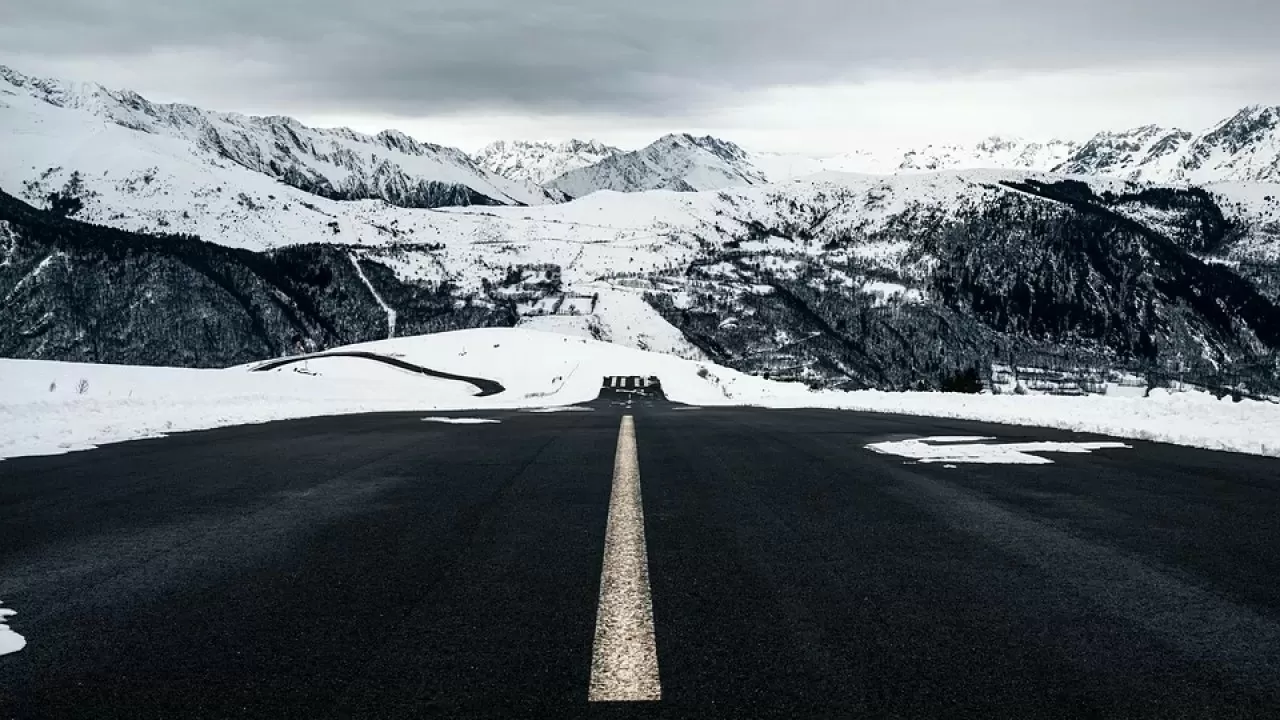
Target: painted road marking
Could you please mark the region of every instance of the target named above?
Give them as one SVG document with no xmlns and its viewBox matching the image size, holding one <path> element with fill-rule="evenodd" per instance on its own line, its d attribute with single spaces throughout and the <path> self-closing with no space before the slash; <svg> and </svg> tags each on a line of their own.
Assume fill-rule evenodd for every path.
<svg viewBox="0 0 1280 720">
<path fill-rule="evenodd" d="M 661 700 L 661 695 L 648 569 L 634 419 L 628 414 L 622 418 L 616 452 L 612 491 L 608 516 L 588 701 L 593 702 L 632 702 Z"/>
</svg>

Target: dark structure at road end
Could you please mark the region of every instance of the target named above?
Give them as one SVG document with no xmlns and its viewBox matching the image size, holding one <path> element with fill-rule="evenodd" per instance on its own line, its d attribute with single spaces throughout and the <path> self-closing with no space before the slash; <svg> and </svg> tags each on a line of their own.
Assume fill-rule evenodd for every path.
<svg viewBox="0 0 1280 720">
<path fill-rule="evenodd" d="M 640 398 L 667 400 L 659 379 L 655 376 L 604 376 L 599 399 L 606 400 L 626 400 Z"/>
</svg>

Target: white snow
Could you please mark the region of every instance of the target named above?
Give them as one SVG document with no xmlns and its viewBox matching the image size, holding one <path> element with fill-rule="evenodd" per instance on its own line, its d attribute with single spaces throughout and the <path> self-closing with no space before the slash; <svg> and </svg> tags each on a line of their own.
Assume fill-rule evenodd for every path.
<svg viewBox="0 0 1280 720">
<path fill-rule="evenodd" d="M 931 144 L 918 147 L 885 147 L 874 149 L 863 149 L 839 155 L 817 157 L 775 153 L 751 153 L 751 162 L 774 182 L 792 180 L 827 171 L 884 175 L 967 169 L 1002 168 L 1025 170 L 1050 171 L 1065 162 L 1079 147 L 1076 142 L 1056 140 L 1040 143 L 1019 138 L 993 136 L 973 145 Z"/>
<path fill-rule="evenodd" d="M 1172 393 L 1157 389 L 1149 397 L 973 395 L 937 393 L 892 393 L 876 391 L 849 393 L 820 393 L 825 397 L 816 405 L 844 409 L 975 420 L 1017 425 L 1045 427 L 1210 449 L 1280 457 L 1280 404 L 1247 400 L 1237 403 L 1201 392 Z"/>
<path fill-rule="evenodd" d="M 632 194 L 603 190 L 562 205 L 410 210 L 375 201 L 336 202 L 292 188 L 202 145 L 201 127 L 236 142 L 237 151 L 273 158 L 272 132 L 294 133 L 319 151 L 300 154 L 307 165 L 339 185 L 352 171 L 324 158 L 341 156 L 364 168 L 376 158 L 392 160 L 413 177 L 457 181 L 513 201 L 539 201 L 512 182 L 483 171 L 460 152 L 413 142 L 393 132 L 375 138 L 341 130 L 315 130 L 283 118 L 246 118 L 182 106 L 149 104 L 130 94 L 35 80 L 0 69 L 0 136 L 7 139 L 0 165 L 0 188 L 38 204 L 78 173 L 85 192 L 81 219 L 127 230 L 191 233 L 217 244 L 263 250 L 299 243 L 340 242 L 404 277 L 451 283 L 472 291 L 518 264 L 562 266 L 562 314 L 524 317 L 518 330 L 480 330 L 370 343 L 362 349 L 399 355 L 435 369 L 497 378 L 509 392 L 478 400 L 471 386 L 433 380 L 354 358 L 313 360 L 306 375 L 291 367 L 270 373 L 105 366 L 0 360 L 0 457 L 81 449 L 102 443 L 233 424 L 346 412 L 572 405 L 595 397 L 603 374 L 659 375 L 672 399 L 699 405 L 844 408 L 1034 425 L 1280 456 L 1280 406 L 1256 402 L 1232 403 L 1196 393 L 1127 397 L 1046 397 L 824 392 L 753 378 L 712 364 L 642 298 L 646 290 L 663 289 L 680 305 L 702 289 L 681 273 L 694 257 L 747 232 L 750 222 L 772 227 L 805 226 L 820 209 L 826 233 L 865 239 L 907 212 L 935 212 L 940 223 L 1009 192 L 1000 181 L 1061 178 L 1028 170 L 973 170 L 919 173 L 930 167 L 1046 167 L 1070 146 L 991 138 L 975 148 L 937 147 L 875 159 L 863 153 L 840 160 L 752 154 L 715 139 L 671 135 L 636 153 L 610 156 L 614 164 L 575 170 L 584 179 L 630 189 L 676 184 L 723 190 L 694 193 L 657 190 Z M 1210 188 L 1252 233 L 1232 247 L 1230 261 L 1280 258 L 1280 185 L 1233 183 Z M 906 242 L 865 241 L 849 246 L 848 254 L 907 276 L 916 272 Z M 847 283 L 886 302 L 921 300 L 918 288 L 846 276 Z M 799 256 L 821 252 L 821 241 L 770 237 L 760 245 Z M 1241 167 L 1261 171 L 1278 146 L 1260 141 Z M 1111 178 L 1086 178 L 1096 192 L 1131 190 L 1137 186 Z M 0 224 L 0 266 L 10 261 L 11 231 Z M 397 312 L 374 292 L 394 336 Z M 1200 168 L 1211 173 L 1231 159 L 1212 154 Z M 1263 120 L 1271 111 L 1254 108 L 1238 120 Z M 55 254 L 32 273 L 57 269 Z M 419 244 L 440 249 L 418 254 L 402 250 Z M 849 170 L 918 174 L 854 175 Z M 505 148 L 508 160 L 530 149 Z M 759 186 L 799 175 L 804 180 Z M 625 170 L 648 172 L 637 182 Z M 791 262 L 768 256 L 761 263 Z"/>
<path fill-rule="evenodd" d="M 367 277 L 360 265 L 359 260 L 355 255 L 349 255 L 349 258 L 358 276 L 366 287 L 377 304 L 382 308 L 386 315 L 388 331 L 388 338 L 394 338 L 396 334 L 397 317 L 397 312 L 387 304 L 379 294 Z"/>
<path fill-rule="evenodd" d="M 6 302 L 21 291 L 24 286 L 37 278 L 54 262 L 65 257 L 63 253 L 59 252 L 55 252 L 44 258 L 39 264 L 16 283 L 3 300 Z"/>
<path fill-rule="evenodd" d="M 1082 153 L 1056 170 L 1060 172 L 1106 175 L 1134 180 L 1159 183 L 1280 182 L 1280 107 L 1255 106 L 1246 108 L 1199 133 L 1148 125 L 1120 132 L 1101 132 L 1080 148 Z"/>
<path fill-rule="evenodd" d="M 1124 449 L 1132 447 L 1123 443 L 1109 442 L 1053 442 L 995 443 L 995 437 L 977 437 L 934 436 L 921 438 L 870 444 L 867 448 L 879 453 L 899 456 L 912 459 L 922 463 L 1020 464 L 1053 464 L 1052 460 L 1040 456 L 1035 453 L 1085 453 L 1106 449 Z"/>
<path fill-rule="evenodd" d="M 708 137 L 698 138 L 685 134 L 669 134 L 640 150 L 608 156 L 595 164 L 569 171 L 553 180 L 549 185 L 577 199 L 602 190 L 633 192 L 658 189 L 679 190 L 710 190 L 749 185 L 766 184 L 770 179 L 752 164 L 747 153 L 734 144 Z"/>
<path fill-rule="evenodd" d="M 342 191 L 363 183 L 387 188 L 426 181 L 464 185 L 501 203 L 536 204 L 549 201 L 544 190 L 485 171 L 460 150 L 419 142 L 394 129 L 370 136 L 344 128 L 326 129 L 311 128 L 289 117 L 256 117 L 210 111 L 186 105 L 152 103 L 130 91 L 113 91 L 93 84 L 72 84 L 26 76 L 0 65 L 0 85 L 5 101 L 0 104 L 0 128 L 22 138 L 5 149 L 20 154 L 20 162 L 6 161 L 28 172 L 69 165 L 69 170 L 87 170 L 79 162 L 85 154 L 109 154 L 122 161 L 114 170 L 126 169 L 150 158 L 162 172 L 150 172 L 150 179 L 116 177 L 116 181 L 137 181 L 153 191 L 154 177 L 176 169 L 211 180 L 217 169 L 234 165 L 252 173 L 267 172 L 273 165 L 290 167 L 296 172 L 321 180 Z M 27 167 L 26 160 L 39 157 L 41 162 Z"/>
<path fill-rule="evenodd" d="M 457 418 L 449 417 L 426 417 L 421 420 L 427 422 L 446 424 L 467 425 L 492 424 L 497 424 L 501 422 L 495 419 L 477 418 L 469 418 L 461 417 Z"/>
<path fill-rule="evenodd" d="M 595 164 L 623 151 L 593 140 L 587 141 L 571 140 L 560 143 L 517 141 L 497 141 L 488 145 L 475 154 L 475 160 L 481 166 L 498 175 L 539 185 L 545 185 L 565 173 Z"/>
<path fill-rule="evenodd" d="M 253 374 L 244 367 L 215 370 L 134 367 L 0 359 L 0 457 L 61 453 L 124 440 L 161 436 L 166 433 L 309 416 L 365 412 L 558 407 L 595 400 L 604 375 L 658 376 L 672 401 L 700 407 L 743 405 L 779 408 L 828 408 L 964 419 L 1053 428 L 1280 457 L 1280 405 L 1265 402 L 1218 400 L 1205 393 L 1152 391 L 1152 397 L 1074 397 L 917 393 L 812 391 L 800 384 L 773 382 L 714 365 L 577 337 L 519 329 L 480 329 L 372 342 L 350 348 L 398 357 L 436 370 L 493 379 L 507 387 L 506 393 L 479 399 L 470 384 L 432 379 L 358 358 L 319 358 L 308 361 L 309 375 L 288 368 Z"/>
<path fill-rule="evenodd" d="M 23 636 L 13 631 L 5 622 L 5 618 L 16 615 L 16 611 L 0 607 L 0 655 L 10 654 L 22 650 L 26 645 L 26 641 Z"/>
</svg>

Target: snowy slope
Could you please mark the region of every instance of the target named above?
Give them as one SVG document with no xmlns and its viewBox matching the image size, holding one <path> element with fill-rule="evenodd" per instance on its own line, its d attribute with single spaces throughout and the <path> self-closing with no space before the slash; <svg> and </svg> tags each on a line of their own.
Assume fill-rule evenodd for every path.
<svg viewBox="0 0 1280 720">
<path fill-rule="evenodd" d="M 126 230 L 191 234 L 221 245 L 263 250 L 301 243 L 339 243 L 362 247 L 405 275 L 434 277 L 467 288 L 501 275 L 509 265 L 554 263 L 562 267 L 566 290 L 594 293 L 585 286 L 598 281 L 679 271 L 711 244 L 716 246 L 746 232 L 747 223 L 779 224 L 779 209 L 792 201 L 806 207 L 831 208 L 824 221 L 825 231 L 868 236 L 898 221 L 905 213 L 926 212 L 945 218 L 988 203 L 1011 190 L 999 189 L 998 183 L 1054 176 L 1022 171 L 979 170 L 882 176 L 829 172 L 783 185 L 750 185 L 703 193 L 658 191 L 630 194 L 603 190 L 566 204 L 531 207 L 480 207 L 421 210 L 398 208 L 374 201 L 340 202 L 307 194 L 225 160 L 217 163 L 175 162 L 184 141 L 169 136 L 140 133 L 75 112 L 34 110 L 5 95 L 1 114 L 22 140 L 7 146 L 0 164 L 0 187 L 38 206 L 47 206 L 47 194 L 65 190 L 78 178 L 83 208 L 75 218 Z M 1259 228 L 1276 221 L 1260 210 L 1276 192 L 1241 193 L 1229 208 Z M 428 255 L 396 261 L 394 248 L 404 243 L 439 246 Z M 1090 181 L 1097 191 L 1126 191 L 1125 182 L 1102 178 Z M 59 144 L 59 137 L 83 137 L 96 132 L 97 142 Z M 1254 233 L 1259 253 L 1269 252 L 1269 235 Z M 26 181 L 26 167 L 55 168 Z M 82 168 L 76 179 L 70 167 Z"/>
<path fill-rule="evenodd" d="M 1134 179 L 1162 177 L 1169 177 L 1174 173 L 1182 153 L 1191 139 L 1191 134 L 1182 130 L 1149 125 L 1122 132 L 1103 132 L 1096 135 L 1081 147 L 1067 160 L 1057 168 L 1060 172 L 1085 175 L 1104 175 Z"/>
<path fill-rule="evenodd" d="M 751 153 L 751 162 L 774 182 L 802 178 L 822 172 L 836 172 L 866 174 L 897 174 L 970 169 L 1007 169 L 1048 171 L 1061 164 L 1075 151 L 1077 144 L 1069 141 L 1053 140 L 1043 143 L 1014 138 L 993 136 L 973 145 L 927 145 L 915 148 L 893 147 L 877 149 L 863 149 L 839 155 L 817 157 L 777 153 Z"/>
<path fill-rule="evenodd" d="M 1144 182 L 1205 184 L 1218 183 L 1280 182 L 1280 107 L 1250 106 L 1197 134 L 1151 124 L 1120 132 L 1102 131 L 1083 144 L 1059 140 L 1040 142 L 994 136 L 973 145 L 927 145 L 923 147 L 864 149 L 836 156 L 814 157 L 754 152 L 749 160 L 775 183 L 824 171 L 881 174 L 992 168 L 1050 171 L 1061 174 L 1117 177 Z"/>
<path fill-rule="evenodd" d="M 1146 126 L 1123 132 L 1098 134 L 1075 153 L 1056 171 L 1077 174 L 1104 175 L 1159 183 L 1182 182 L 1199 184 L 1223 182 L 1280 182 L 1280 107 L 1255 106 L 1246 108 L 1197 135 L 1182 130 Z"/>
<path fill-rule="evenodd" d="M 934 393 L 813 392 L 798 384 L 780 383 L 740 374 L 731 369 L 569 336 L 512 329 L 466 331 L 370 343 L 355 347 L 445 371 L 484 376 L 501 381 L 509 391 L 489 398 L 474 398 L 470 386 L 423 378 L 370 361 L 345 358 L 312 359 L 305 375 L 288 368 L 257 374 L 242 366 L 219 371 L 0 360 L 0 458 L 71 452 L 110 442 L 161 436 L 167 433 L 308 416 L 383 411 L 489 410 L 488 419 L 503 420 L 499 409 L 553 407 L 592 400 L 606 375 L 657 375 L 671 399 L 697 406 L 748 405 L 771 407 L 822 407 L 974 419 L 1105 433 L 1117 436 L 1276 456 L 1280 450 L 1270 429 L 1280 423 L 1280 404 L 1220 401 L 1199 393 L 1154 393 L 1151 398 L 1107 397 L 978 396 Z"/>
<path fill-rule="evenodd" d="M 1241 111 L 1199 134 L 1153 125 L 1117 132 L 1100 132 L 1084 143 L 1056 139 L 1042 142 L 1013 137 L 992 136 L 974 144 L 928 144 L 924 146 L 865 148 L 830 156 L 745 151 L 725 141 L 670 135 L 640 151 L 618 155 L 554 180 L 551 184 L 578 196 L 600 188 L 629 192 L 660 188 L 686 191 L 724 188 L 729 186 L 784 182 L 826 172 L 885 175 L 969 169 L 1003 169 L 1051 172 L 1073 175 L 1106 176 L 1156 183 L 1280 182 L 1280 107 L 1254 106 Z"/>
<path fill-rule="evenodd" d="M 114 153 L 119 165 L 106 169 L 120 176 L 147 169 L 147 162 L 162 167 L 184 166 L 194 173 L 234 165 L 316 194 L 339 199 L 380 199 L 407 207 L 477 204 L 539 204 L 549 201 L 545 191 L 484 170 L 460 150 L 419 142 L 393 129 L 371 136 L 344 129 L 314 129 L 288 117 L 257 117 L 214 112 L 186 105 L 152 103 L 136 93 L 29 77 L 0 65 L 0 136 L 21 141 L 23 157 L 4 159 L 7 182 L 32 180 L 51 168 L 88 171 L 77 166 L 77 154 L 94 151 Z M 114 148 L 94 147 L 113 142 Z"/>
<path fill-rule="evenodd" d="M 624 151 L 593 140 L 589 141 L 571 140 L 559 143 L 518 141 L 497 141 L 488 145 L 473 156 L 480 166 L 495 174 L 536 185 L 543 185 L 568 172 L 593 165 Z"/>
<path fill-rule="evenodd" d="M 938 302 L 925 291 L 938 261 L 914 236 L 965 218 L 993 223 L 986 239 L 1021 238 L 1026 222 L 993 216 L 988 211 L 1023 195 L 1001 183 L 1061 177 L 1025 171 L 980 170 L 876 176 L 829 172 L 781 185 L 759 185 L 763 178 L 742 149 L 707 138 L 671 137 L 663 160 L 684 156 L 686 164 L 642 165 L 650 181 L 675 168 L 680 186 L 729 184 L 713 192 L 594 192 L 571 203 L 530 207 L 472 207 L 426 210 L 395 207 L 380 201 L 339 201 L 310 194 L 224 158 L 193 159 L 186 138 L 142 132 L 16 93 L 0 96 L 0 116 L 17 138 L 0 160 L 0 187 L 40 207 L 75 202 L 75 218 L 126 230 L 196 235 L 217 244 L 263 251 L 298 244 L 338 245 L 343 267 L 352 275 L 353 259 L 381 265 L 396 276 L 463 306 L 478 298 L 489 304 L 509 296 L 522 323 L 561 328 L 637 347 L 698 356 L 666 317 L 642 302 L 645 290 L 674 299 L 739 292 L 731 273 L 709 273 L 711 287 L 702 287 L 687 274 L 690 267 L 729 249 L 757 256 L 793 277 L 805 266 L 816 267 L 822 280 L 840 280 L 840 265 L 855 261 L 866 269 L 841 280 L 842 287 L 878 297 L 877 308 L 891 304 L 896 297 L 924 304 Z M 1241 195 L 1240 205 L 1223 208 L 1231 215 L 1250 218 L 1245 234 L 1226 257 L 1234 262 L 1274 256 L 1275 237 L 1260 206 L 1267 196 Z M 376 292 L 378 329 L 340 336 L 344 343 L 385 334 L 393 317 L 422 316 L 384 292 Z M 38 274 L 46 257 L 23 258 L 22 273 L 35 273 L 36 281 L 14 276 L 19 289 L 42 286 L 48 298 L 69 297 L 70 290 Z M 1125 181 L 1101 178 L 1088 181 L 1095 192 L 1135 192 Z M 593 310 L 577 320 L 565 307 L 598 294 Z M 523 279 L 541 275 L 549 282 L 542 291 L 522 294 Z M 785 322 L 776 327 L 779 344 L 804 340 Z M 35 322 L 49 306 L 33 300 L 21 322 Z M 374 278 L 366 277 L 352 292 L 366 295 Z M 49 267 L 65 267 L 48 247 Z M 64 138 L 90 138 L 92 142 L 64 142 Z"/>
<path fill-rule="evenodd" d="M 993 136 L 971 146 L 959 145 L 930 145 L 920 149 L 906 151 L 898 168 L 898 172 L 920 172 L 925 171 L 993 168 L 1003 168 L 1048 171 L 1060 164 L 1075 151 L 1076 143 L 1054 139 L 1045 143 L 1034 142 L 1021 139 Z"/>
<path fill-rule="evenodd" d="M 929 145 L 919 148 L 864 149 L 832 156 L 746 151 L 727 141 L 670 134 L 640 151 L 615 155 L 551 181 L 551 185 L 570 193 L 609 189 L 627 193 L 658 188 L 686 191 L 785 182 L 825 172 L 872 174 L 916 173 L 943 170 L 1000 168 L 1047 171 L 1064 162 L 1077 146 L 1073 143 L 1055 140 L 1043 144 L 1015 138 L 992 137 L 973 145 Z"/>
<path fill-rule="evenodd" d="M 611 156 L 596 164 L 569 172 L 551 181 L 549 185 L 574 197 L 581 197 L 600 190 L 631 192 L 660 189 L 689 192 L 768 183 L 769 178 L 752 164 L 748 153 L 735 144 L 710 137 L 696 137 L 686 134 L 671 134 L 663 137 L 643 149 Z"/>
</svg>

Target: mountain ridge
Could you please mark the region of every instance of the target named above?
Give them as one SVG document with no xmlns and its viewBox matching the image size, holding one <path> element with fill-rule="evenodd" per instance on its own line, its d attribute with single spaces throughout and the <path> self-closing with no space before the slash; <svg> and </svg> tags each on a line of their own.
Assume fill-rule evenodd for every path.
<svg viewBox="0 0 1280 720">
<path fill-rule="evenodd" d="M 556 143 L 518 140 L 498 140 L 487 145 L 474 155 L 476 162 L 490 171 L 515 180 L 522 180 L 543 186 L 567 172 L 591 165 L 625 151 L 594 140 L 580 140 L 572 139 Z"/>
<path fill-rule="evenodd" d="M 736 144 L 709 136 L 697 137 L 687 133 L 673 133 L 664 136 L 645 147 L 635 151 L 613 155 L 593 165 L 570 171 L 552 180 L 548 185 L 573 197 L 579 197 L 600 190 L 631 192 L 650 190 L 671 190 L 683 192 L 720 189 L 733 186 L 766 184 L 769 178 L 751 165 L 748 153 Z"/>
<path fill-rule="evenodd" d="M 425 208 L 461 204 L 536 204 L 558 200 L 541 189 L 488 172 L 461 150 L 418 141 L 397 130 L 385 130 L 371 136 L 346 128 L 312 128 L 289 116 L 258 116 L 212 111 L 181 103 L 152 103 L 134 91 L 114 91 L 97 84 L 74 84 L 28 76 L 0 65 L 0 87 L 8 86 L 7 94 L 16 97 L 24 93 L 29 99 L 63 109 L 81 112 L 100 121 L 145 134 L 170 137 L 191 144 L 194 158 L 206 162 L 211 159 L 228 161 L 316 195 L 345 200 L 380 199 L 394 205 Z"/>
<path fill-rule="evenodd" d="M 1061 140 L 1036 141 L 1010 136 L 993 135 L 971 144 L 958 143 L 857 150 L 829 156 L 749 151 L 731 142 L 710 136 L 696 139 L 687 134 L 669 134 L 636 151 L 616 153 L 593 164 L 576 168 L 546 183 L 576 197 L 598 190 L 633 192 L 657 189 L 696 191 L 740 185 L 786 182 L 826 172 L 860 173 L 881 175 L 973 169 L 1012 169 L 1119 178 L 1154 183 L 1280 182 L 1280 107 L 1257 105 L 1245 108 L 1199 133 L 1156 125 L 1096 133 L 1084 142 Z M 708 153 L 703 162 L 695 161 L 688 148 L 693 145 Z"/>
<path fill-rule="evenodd" d="M 309 343 L 321 348 L 394 334 L 499 324 L 575 333 L 824 387 L 943 388 L 958 374 L 998 365 L 1193 375 L 1219 384 L 1279 393 L 1280 184 L 1228 183 L 1202 188 L 1028 170 L 949 170 L 872 176 L 828 171 L 804 180 L 770 184 L 759 155 L 715 137 L 671 133 L 645 148 L 573 171 L 585 188 L 600 179 L 614 186 L 565 203 L 522 207 L 482 204 L 464 196 L 474 187 L 441 183 L 437 196 L 465 206 L 429 209 L 313 191 L 305 182 L 254 169 L 253 148 L 200 149 L 223 135 L 191 135 L 212 116 L 201 110 L 40 82 L 16 84 L 0 80 L 0 191 L 0 270 L 0 353 L 16 357 L 213 365 L 274 356 Z M 254 120 L 257 158 L 316 156 L 306 150 L 351 131 L 314 132 L 287 118 Z M 1217 127 L 1196 161 L 1208 168 L 1271 137 L 1273 118 L 1264 107 Z M 399 165 L 433 149 L 398 132 L 353 139 Z M 985 141 L 981 153 L 1029 158 L 1043 152 L 1022 140 Z M 1158 128 L 1134 144 L 1141 150 L 1161 143 Z M 353 169 L 364 179 L 366 156 L 354 151 Z"/>
</svg>

